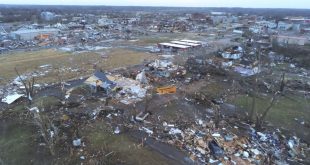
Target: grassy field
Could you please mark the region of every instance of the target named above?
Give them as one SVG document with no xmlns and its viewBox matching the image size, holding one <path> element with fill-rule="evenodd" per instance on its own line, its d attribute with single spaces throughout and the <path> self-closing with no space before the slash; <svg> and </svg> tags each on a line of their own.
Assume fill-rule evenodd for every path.
<svg viewBox="0 0 310 165">
<path fill-rule="evenodd" d="M 64 79 L 70 79 L 79 77 L 91 74 L 94 69 L 94 63 L 98 68 L 106 70 L 120 67 L 124 67 L 141 63 L 144 59 L 151 59 L 155 58 L 151 55 L 143 52 L 137 52 L 129 50 L 123 49 L 112 49 L 95 52 L 86 52 L 77 54 L 73 54 L 68 52 L 62 52 L 52 49 L 43 50 L 30 52 L 18 52 L 4 55 L 0 56 L 0 84 L 4 84 L 9 82 L 17 76 L 14 70 L 15 66 L 21 74 L 32 72 L 40 70 L 39 66 L 43 65 L 48 64 L 52 65 L 52 70 L 45 77 L 39 78 L 39 82 L 53 82 L 58 81 L 58 74 Z M 101 53 L 103 53 L 109 58 L 102 58 Z"/>
<path fill-rule="evenodd" d="M 92 125 L 81 130 L 82 137 L 87 139 L 86 148 L 87 152 L 97 153 L 104 152 L 103 156 L 99 160 L 98 158 L 93 159 L 90 155 L 84 155 L 88 157 L 83 164 L 93 164 L 92 160 L 98 161 L 102 164 L 135 164 L 139 165 L 146 164 L 156 164 L 164 165 L 171 164 L 170 160 L 164 157 L 158 153 L 153 151 L 147 147 L 138 147 L 138 143 L 137 143 L 125 134 L 115 135 L 112 134 L 112 130 L 108 127 L 104 121 L 97 121 Z M 1 122 L 0 131 L 0 164 L 4 163 L 5 164 L 51 164 L 47 162 L 54 158 L 50 154 L 39 153 L 37 150 L 37 141 L 34 141 L 36 133 L 36 129 L 13 121 L 9 123 Z M 69 158 L 69 153 L 62 153 L 63 157 L 52 161 L 64 163 L 64 158 Z M 79 155 L 77 158 L 73 157 L 67 159 L 80 165 Z M 109 156 L 104 156 L 111 153 Z M 100 162 L 101 160 L 105 162 Z"/>
<path fill-rule="evenodd" d="M 110 155 L 110 161 L 108 156 L 105 160 L 107 164 L 120 164 L 121 161 L 124 164 L 135 164 L 139 165 L 148 164 L 156 164 L 160 165 L 171 164 L 171 162 L 167 159 L 158 153 L 151 150 L 147 147 L 139 147 L 137 143 L 130 138 L 125 134 L 116 135 L 112 134 L 112 130 L 102 121 L 96 121 L 92 127 L 88 128 L 83 128 L 86 130 L 82 132 L 83 136 L 88 139 L 89 143 L 88 145 L 90 150 L 97 151 L 103 150 L 114 153 Z"/>
<path fill-rule="evenodd" d="M 276 104 L 275 104 L 267 115 L 267 121 L 280 128 L 280 127 L 288 129 L 296 133 L 301 136 L 305 137 L 309 139 L 310 137 L 309 132 L 304 130 L 308 128 L 305 128 L 301 123 L 301 121 L 305 121 L 305 123 L 310 123 L 310 118 L 309 114 L 310 110 L 310 100 L 299 96 L 289 96 L 287 97 L 281 97 Z M 251 109 L 252 98 L 245 96 L 239 96 L 232 102 L 239 106 L 243 109 L 247 110 Z M 268 105 L 269 107 L 270 97 L 264 98 L 257 98 L 255 109 L 258 113 L 263 112 Z M 295 118 L 299 120 L 295 122 Z"/>
<path fill-rule="evenodd" d="M 34 137 L 33 131 L 29 127 L 21 125 L 22 124 L 12 124 L 1 122 L 0 133 L 0 164 L 6 162 L 4 163 L 11 164 L 32 164 L 30 160 L 34 158 L 32 154 L 36 152 L 34 147 L 33 146 L 33 142 L 32 140 Z"/>
</svg>

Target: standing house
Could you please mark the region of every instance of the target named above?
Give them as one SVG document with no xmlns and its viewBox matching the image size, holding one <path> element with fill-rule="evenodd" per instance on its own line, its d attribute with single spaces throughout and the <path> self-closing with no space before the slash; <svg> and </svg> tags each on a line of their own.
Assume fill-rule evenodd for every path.
<svg viewBox="0 0 310 165">
<path fill-rule="evenodd" d="M 278 29 L 284 31 L 288 30 L 293 27 L 293 24 L 291 24 L 281 21 L 279 21 L 278 24 Z"/>
<path fill-rule="evenodd" d="M 272 36 L 272 41 L 276 41 L 280 44 L 289 45 L 305 45 L 306 41 L 307 43 L 307 38 L 303 37 L 286 36 L 285 36 Z"/>
</svg>

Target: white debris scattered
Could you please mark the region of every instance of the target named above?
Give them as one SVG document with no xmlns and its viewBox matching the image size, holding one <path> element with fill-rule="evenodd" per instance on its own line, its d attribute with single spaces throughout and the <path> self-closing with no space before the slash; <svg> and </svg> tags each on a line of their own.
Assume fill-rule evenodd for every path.
<svg viewBox="0 0 310 165">
<path fill-rule="evenodd" d="M 203 155 L 207 154 L 205 153 L 207 152 L 203 149 L 199 147 L 195 147 L 197 148 L 195 149 Z"/>
<path fill-rule="evenodd" d="M 139 130 L 142 130 L 149 134 L 153 134 L 153 131 L 147 128 L 143 127 Z"/>
<path fill-rule="evenodd" d="M 50 64 L 47 64 L 39 66 L 39 68 L 47 68 L 53 66 Z"/>
<path fill-rule="evenodd" d="M 242 53 L 237 53 L 233 54 L 229 52 L 224 52 L 221 54 L 223 58 L 228 59 L 236 59 L 234 60 L 239 59 L 242 57 Z"/>
<path fill-rule="evenodd" d="M 66 94 L 68 95 L 65 95 L 65 99 L 68 99 L 70 96 L 70 94 Z"/>
<path fill-rule="evenodd" d="M 240 153 L 235 153 L 234 156 L 239 157 L 240 157 Z"/>
<path fill-rule="evenodd" d="M 203 121 L 200 119 L 199 118 L 198 123 L 199 125 L 203 125 Z"/>
<path fill-rule="evenodd" d="M 289 148 L 292 149 L 293 149 L 295 144 L 293 140 L 289 140 L 288 143 Z"/>
<path fill-rule="evenodd" d="M 50 131 L 50 137 L 53 138 L 55 134 L 54 131 Z"/>
<path fill-rule="evenodd" d="M 260 73 L 260 71 L 258 67 L 250 68 L 248 68 L 236 66 L 234 69 L 236 73 L 237 72 L 239 73 L 243 76 L 250 76 L 254 75 L 258 73 Z"/>
<path fill-rule="evenodd" d="M 28 99 L 28 100 L 32 101 L 32 97 L 29 92 Z"/>
<path fill-rule="evenodd" d="M 213 133 L 212 136 L 215 137 L 220 137 L 222 136 L 218 133 Z"/>
<path fill-rule="evenodd" d="M 230 62 L 222 62 L 222 67 L 226 68 L 227 67 L 231 67 L 233 65 L 233 61 L 228 61 Z"/>
<path fill-rule="evenodd" d="M 19 76 L 15 78 L 12 83 L 15 85 L 22 86 L 23 85 L 22 81 L 27 79 L 27 76 Z"/>
<path fill-rule="evenodd" d="M 11 104 L 17 100 L 18 99 L 22 97 L 23 96 L 25 95 L 23 94 L 18 94 L 17 93 L 9 95 L 2 99 L 2 102 L 9 104 Z"/>
<path fill-rule="evenodd" d="M 257 132 L 257 133 L 259 136 L 261 141 L 266 141 L 267 139 L 266 135 L 260 132 Z"/>
<path fill-rule="evenodd" d="M 115 134 L 119 134 L 120 132 L 120 130 L 118 126 L 117 126 L 114 131 Z"/>
<path fill-rule="evenodd" d="M 251 149 L 250 151 L 256 155 L 260 155 L 261 153 L 259 150 L 255 149 Z"/>
<path fill-rule="evenodd" d="M 39 112 L 39 111 L 38 107 L 33 107 L 29 109 L 29 111 L 34 112 L 40 113 Z"/>
<path fill-rule="evenodd" d="M 175 127 L 175 125 L 173 124 L 168 124 L 167 122 L 163 122 L 163 126 L 166 127 Z"/>
<path fill-rule="evenodd" d="M 173 66 L 173 63 L 169 61 L 163 60 L 155 60 L 155 62 L 151 64 L 150 65 L 156 68 L 165 68 Z"/>
<path fill-rule="evenodd" d="M 112 114 L 108 114 L 106 117 L 110 119 L 112 119 Z"/>
<path fill-rule="evenodd" d="M 248 158 L 249 157 L 249 153 L 246 151 L 245 150 L 242 154 L 242 155 L 244 158 Z"/>
<path fill-rule="evenodd" d="M 136 76 L 136 80 L 143 84 L 148 84 L 148 82 L 147 78 L 145 74 L 145 71 L 144 70 Z"/>
<path fill-rule="evenodd" d="M 122 89 L 116 96 L 117 99 L 121 100 L 120 102 L 124 104 L 131 104 L 140 101 L 145 97 L 147 90 L 149 87 L 150 86 L 144 87 L 142 87 L 141 83 L 138 81 L 132 79 L 119 76 L 107 76 L 110 80 L 115 82 L 117 87 L 121 87 Z"/>
<path fill-rule="evenodd" d="M 210 158 L 209 161 L 209 163 L 212 163 L 210 164 L 218 162 L 218 160 L 214 160 Z"/>
<path fill-rule="evenodd" d="M 292 68 L 293 68 L 297 67 L 293 64 L 290 64 L 291 69 Z"/>
<path fill-rule="evenodd" d="M 182 134 L 183 133 L 180 129 L 176 128 L 171 128 L 169 132 L 169 134 L 174 134 L 172 135 L 178 134 Z"/>
<path fill-rule="evenodd" d="M 73 140 L 73 146 L 77 147 L 81 145 L 81 139 L 75 139 L 77 140 Z"/>
<path fill-rule="evenodd" d="M 73 49 L 75 48 L 67 47 L 63 47 L 58 49 L 61 51 L 68 52 L 75 50 Z"/>
</svg>

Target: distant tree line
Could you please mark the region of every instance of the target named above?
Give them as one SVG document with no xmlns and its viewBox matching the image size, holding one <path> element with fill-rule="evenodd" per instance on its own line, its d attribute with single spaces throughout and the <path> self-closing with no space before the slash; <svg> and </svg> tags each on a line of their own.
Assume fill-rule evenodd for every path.
<svg viewBox="0 0 310 165">
<path fill-rule="evenodd" d="M 4 17 L 0 18 L 2 22 L 32 21 L 33 17 L 35 16 L 39 17 L 42 11 L 49 11 L 58 14 L 62 15 L 67 14 L 74 15 L 89 14 L 100 15 L 108 13 L 127 13 L 141 11 L 151 12 L 158 13 L 158 12 L 171 14 L 188 13 L 202 13 L 206 14 L 213 11 L 225 12 L 240 15 L 246 14 L 253 15 L 258 15 L 262 16 L 278 18 L 282 18 L 286 16 L 308 16 L 310 9 L 268 9 L 236 8 L 207 8 L 199 7 L 201 8 L 187 7 L 140 7 L 136 6 L 132 7 L 126 6 L 119 7 L 107 6 L 62 6 L 34 5 L 0 5 L 0 9 L 2 16 Z"/>
</svg>

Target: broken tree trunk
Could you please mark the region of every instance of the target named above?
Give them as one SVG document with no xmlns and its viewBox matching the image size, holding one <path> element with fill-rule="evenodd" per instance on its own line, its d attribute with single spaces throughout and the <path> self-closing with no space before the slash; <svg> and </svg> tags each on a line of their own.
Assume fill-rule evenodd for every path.
<svg viewBox="0 0 310 165">
<path fill-rule="evenodd" d="M 19 79 L 25 87 L 25 92 L 28 100 L 28 104 L 31 105 L 32 103 L 32 98 L 34 94 L 34 89 L 35 79 L 33 76 L 31 80 L 27 80 L 27 82 L 23 79 L 22 78 L 18 71 L 16 67 L 15 66 L 15 71 L 18 76 Z"/>
<path fill-rule="evenodd" d="M 50 154 L 53 156 L 56 154 L 55 149 L 55 147 L 58 141 L 59 131 L 57 127 L 53 124 L 52 119 L 51 121 L 47 115 L 40 114 L 43 112 L 34 112 L 33 115 L 33 123 L 37 126 L 39 130 L 38 130 L 46 145 L 49 150 Z"/>
<path fill-rule="evenodd" d="M 255 126 L 258 130 L 259 129 L 261 128 L 266 117 L 268 113 L 271 109 L 282 94 L 284 90 L 285 85 L 284 81 L 285 77 L 285 73 L 283 73 L 281 77 L 281 82 L 279 90 L 276 91 L 273 96 L 269 105 L 264 111 L 261 115 L 257 115 L 256 118 L 256 122 Z"/>
<path fill-rule="evenodd" d="M 256 96 L 258 92 L 258 76 L 256 73 L 255 75 L 254 88 L 254 92 L 252 98 L 252 104 L 250 113 L 248 119 L 250 123 L 253 123 L 253 116 L 255 112 L 256 100 Z M 256 55 L 259 62 L 259 71 L 260 69 L 260 65 L 261 61 L 260 54 L 261 56 L 260 50 L 259 48 L 256 52 Z"/>
</svg>

